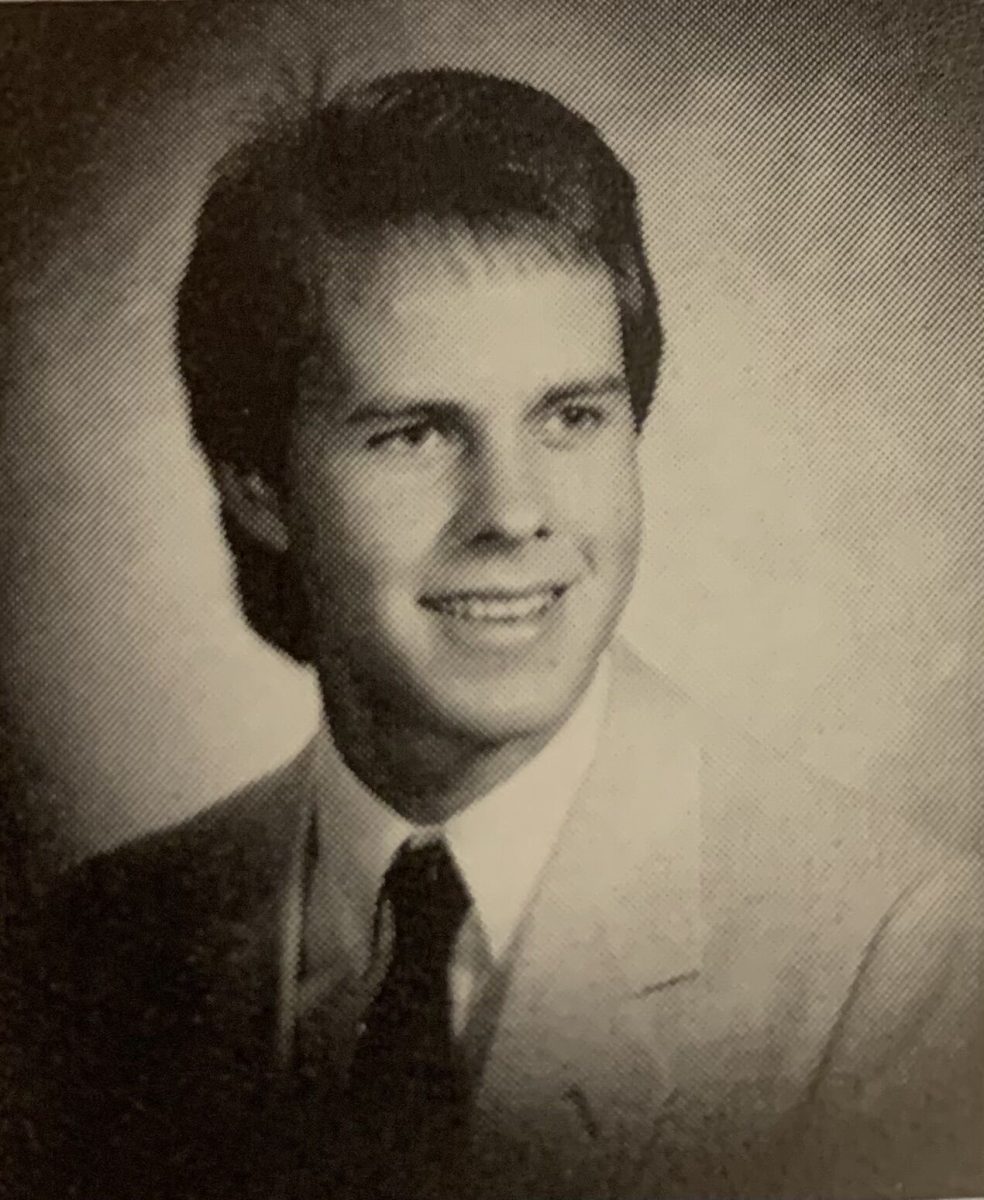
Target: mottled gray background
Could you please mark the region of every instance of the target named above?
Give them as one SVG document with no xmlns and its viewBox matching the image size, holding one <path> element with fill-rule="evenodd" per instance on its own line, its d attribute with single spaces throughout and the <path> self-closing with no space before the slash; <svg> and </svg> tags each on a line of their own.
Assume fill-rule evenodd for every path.
<svg viewBox="0 0 984 1200">
<path fill-rule="evenodd" d="M 637 173 L 669 338 L 667 367 L 644 447 L 650 516 L 644 562 L 624 630 L 645 656 L 734 721 L 963 844 L 982 846 L 982 547 L 981 8 L 974 2 L 729 0 L 583 3 L 578 0 L 363 0 L 357 3 L 155 2 L 0 5 L 3 353 L 0 404 L 0 784 L 11 881 L 187 814 L 294 751 L 316 719 L 312 681 L 262 646 L 240 623 L 205 472 L 189 442 L 170 338 L 171 302 L 210 162 L 283 92 L 288 74 L 322 57 L 330 83 L 402 65 L 448 62 L 517 74 L 554 91 L 595 119 Z"/>
</svg>

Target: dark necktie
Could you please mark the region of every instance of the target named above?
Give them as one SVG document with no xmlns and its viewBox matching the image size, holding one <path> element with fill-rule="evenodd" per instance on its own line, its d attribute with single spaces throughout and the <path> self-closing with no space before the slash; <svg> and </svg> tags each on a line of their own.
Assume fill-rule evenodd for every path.
<svg viewBox="0 0 984 1200">
<path fill-rule="evenodd" d="M 415 847 L 404 844 L 383 880 L 382 898 L 389 902 L 393 919 L 393 948 L 388 970 L 365 1014 L 351 1065 L 347 1095 L 352 1151 L 350 1166 L 365 1195 L 409 1197 L 430 1193 L 448 1165 L 463 1134 L 467 1108 L 467 1082 L 453 1034 L 450 968 L 457 937 L 470 905 L 470 898 L 445 842 L 438 840 Z"/>
</svg>

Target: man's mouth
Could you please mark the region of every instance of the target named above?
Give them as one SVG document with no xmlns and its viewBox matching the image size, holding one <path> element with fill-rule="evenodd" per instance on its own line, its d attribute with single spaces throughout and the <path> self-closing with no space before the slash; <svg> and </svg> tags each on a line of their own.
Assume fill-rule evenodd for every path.
<svg viewBox="0 0 984 1200">
<path fill-rule="evenodd" d="M 544 615 L 563 595 L 568 587 L 562 583 L 516 592 L 487 590 L 470 592 L 458 592 L 424 597 L 421 602 L 428 609 L 459 620 L 492 623 L 520 623 L 534 620 Z"/>
</svg>

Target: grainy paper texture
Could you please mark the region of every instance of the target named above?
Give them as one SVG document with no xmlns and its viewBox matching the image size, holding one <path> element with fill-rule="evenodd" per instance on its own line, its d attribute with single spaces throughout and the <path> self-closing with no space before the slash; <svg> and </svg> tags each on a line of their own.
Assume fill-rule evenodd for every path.
<svg viewBox="0 0 984 1200">
<path fill-rule="evenodd" d="M 635 586 L 620 625 L 625 642 L 740 738 L 748 734 L 865 798 L 874 828 L 911 820 L 929 861 L 981 862 L 982 825 L 981 406 L 981 9 L 969 0 L 623 2 L 430 0 L 297 1 L 0 3 L 0 104 L 2 364 L 0 375 L 0 774 L 3 902 L 14 913 L 74 862 L 185 818 L 298 754 L 319 723 L 314 675 L 265 645 L 242 620 L 210 475 L 190 433 L 173 334 L 175 297 L 214 162 L 318 74 L 324 91 L 396 69 L 450 65 L 518 77 L 550 92 L 591 120 L 633 173 L 667 341 L 661 376 L 640 451 L 646 519 Z M 909 911 L 898 937 L 943 937 L 945 898 L 933 909 L 940 928 Z M 896 1178 L 883 1194 L 913 1194 Z"/>
</svg>

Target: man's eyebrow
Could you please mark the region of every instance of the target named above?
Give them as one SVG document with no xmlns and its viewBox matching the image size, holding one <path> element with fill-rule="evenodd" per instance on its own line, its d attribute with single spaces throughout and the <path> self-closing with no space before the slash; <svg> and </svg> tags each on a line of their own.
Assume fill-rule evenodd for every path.
<svg viewBox="0 0 984 1200">
<path fill-rule="evenodd" d="M 628 384 L 624 376 L 617 374 L 613 374 L 593 378 L 580 380 L 548 389 L 542 398 L 546 404 L 554 404 L 583 399 L 598 398 L 609 395 L 627 394 L 629 390 Z"/>
<path fill-rule="evenodd" d="M 419 400 L 391 398 L 368 401 L 357 406 L 345 417 L 345 424 L 359 424 L 382 420 L 407 419 L 423 419 L 448 418 L 459 415 L 464 411 L 464 406 L 456 402 L 448 400 Z"/>
<path fill-rule="evenodd" d="M 468 406 L 453 400 L 429 400 L 393 397 L 368 400 L 359 404 L 345 417 L 345 423 L 355 425 L 383 420 L 410 419 L 451 419 L 463 417 Z M 547 389 L 540 398 L 540 402 L 549 406 L 580 399 L 598 398 L 608 395 L 626 394 L 629 389 L 624 376 L 613 374 L 557 385 Z"/>
</svg>

